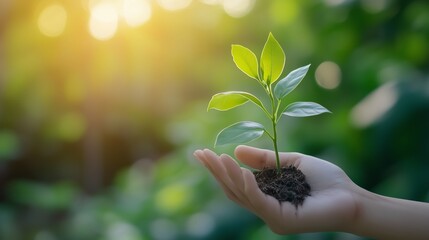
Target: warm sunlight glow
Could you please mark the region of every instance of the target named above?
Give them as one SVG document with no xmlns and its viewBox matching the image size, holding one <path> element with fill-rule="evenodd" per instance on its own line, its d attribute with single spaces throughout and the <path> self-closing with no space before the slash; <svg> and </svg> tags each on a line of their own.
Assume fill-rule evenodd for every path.
<svg viewBox="0 0 429 240">
<path fill-rule="evenodd" d="M 325 61 L 318 66 L 315 73 L 315 78 L 318 85 L 326 89 L 334 89 L 338 87 L 341 81 L 341 70 L 339 66 L 335 63 L 330 61 Z"/>
<path fill-rule="evenodd" d="M 180 10 L 185 8 L 189 6 L 191 4 L 192 0 L 157 0 L 158 4 L 163 8 L 170 11 Z"/>
<path fill-rule="evenodd" d="M 44 9 L 40 14 L 38 20 L 38 26 L 41 32 L 45 35 L 51 37 L 56 37 L 61 35 L 64 31 L 66 25 L 67 19 L 67 13 L 63 6 L 59 4 L 52 4 Z"/>
<path fill-rule="evenodd" d="M 108 40 L 112 38 L 115 34 L 117 30 L 118 22 L 118 14 L 116 10 L 115 5 L 105 2 L 106 3 L 101 3 L 91 8 L 91 13 L 89 25 L 89 31 L 93 37 L 99 40 Z"/>
<path fill-rule="evenodd" d="M 224 9 L 226 13 L 232 17 L 238 18 L 246 15 L 253 9 L 255 2 L 255 0 L 223 0 L 222 4 Z"/>
<path fill-rule="evenodd" d="M 271 17 L 279 24 L 292 24 L 297 21 L 297 17 L 299 16 L 300 7 L 300 3 L 296 1 L 275 1 L 271 4 L 270 9 Z"/>
<path fill-rule="evenodd" d="M 150 19 L 152 12 L 151 6 L 148 1 L 149 0 L 124 0 L 123 5 L 123 17 L 128 25 L 135 27 L 142 25 Z"/>
</svg>

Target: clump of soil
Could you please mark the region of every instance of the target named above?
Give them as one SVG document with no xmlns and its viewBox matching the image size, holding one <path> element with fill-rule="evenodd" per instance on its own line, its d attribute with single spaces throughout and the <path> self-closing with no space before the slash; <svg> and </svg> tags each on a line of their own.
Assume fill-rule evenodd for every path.
<svg viewBox="0 0 429 240">
<path fill-rule="evenodd" d="M 286 201 L 292 203 L 296 208 L 301 205 L 302 205 L 306 197 L 310 195 L 311 188 L 309 184 L 305 181 L 305 176 L 300 170 L 293 166 L 289 166 L 281 168 L 279 172 L 276 168 L 272 169 L 264 169 L 260 171 L 255 171 L 254 174 L 259 187 L 261 191 L 276 198 L 280 202 Z"/>
</svg>

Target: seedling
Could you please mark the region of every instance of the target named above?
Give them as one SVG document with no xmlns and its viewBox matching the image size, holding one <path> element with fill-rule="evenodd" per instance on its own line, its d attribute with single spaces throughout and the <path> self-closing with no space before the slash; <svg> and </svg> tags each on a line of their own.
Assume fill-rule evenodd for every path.
<svg viewBox="0 0 429 240">
<path fill-rule="evenodd" d="M 222 92 L 214 95 L 211 99 L 208 106 L 208 110 L 213 109 L 221 111 L 226 111 L 242 105 L 250 101 L 262 110 L 272 123 L 272 127 L 271 131 L 267 130 L 262 124 L 250 121 L 244 121 L 238 122 L 227 127 L 220 131 L 216 138 L 215 147 L 228 144 L 240 144 L 249 142 L 262 136 L 264 133 L 272 140 L 276 156 L 276 169 L 280 170 L 280 165 L 278 143 L 277 125 L 283 115 L 295 117 L 306 117 L 331 112 L 316 102 L 295 102 L 287 105 L 285 102 L 286 96 L 296 88 L 305 76 L 310 66 L 308 65 L 298 68 L 292 71 L 285 77 L 278 81 L 283 71 L 286 59 L 284 51 L 271 32 L 270 33 L 263 48 L 259 63 L 256 56 L 250 49 L 240 45 L 232 45 L 231 51 L 234 62 L 239 69 L 248 76 L 256 80 L 263 88 L 269 100 L 270 108 L 267 108 L 259 98 L 250 93 L 242 91 L 234 91 Z"/>
</svg>

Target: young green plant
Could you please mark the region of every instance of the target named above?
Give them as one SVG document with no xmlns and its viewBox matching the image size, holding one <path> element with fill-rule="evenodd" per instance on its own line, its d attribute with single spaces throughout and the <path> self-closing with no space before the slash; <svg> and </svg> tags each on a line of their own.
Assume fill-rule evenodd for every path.
<svg viewBox="0 0 429 240">
<path fill-rule="evenodd" d="M 261 54 L 259 64 L 255 54 L 249 49 L 240 45 L 232 45 L 231 51 L 234 62 L 239 69 L 251 78 L 255 79 L 264 89 L 269 99 L 270 108 L 266 107 L 259 98 L 250 93 L 241 91 L 234 91 L 222 92 L 214 95 L 211 99 L 208 105 L 208 110 L 213 109 L 221 111 L 226 111 L 244 104 L 248 102 L 251 102 L 261 109 L 270 120 L 272 124 L 272 132 L 268 131 L 262 124 L 256 122 L 248 121 L 238 122 L 227 127 L 220 131 L 216 138 L 215 146 L 230 144 L 239 144 L 246 143 L 260 137 L 265 133 L 272 140 L 276 156 L 276 166 L 278 171 L 281 168 L 279 158 L 277 125 L 282 115 L 297 117 L 304 117 L 317 115 L 322 113 L 331 112 L 319 104 L 312 102 L 295 102 L 288 105 L 283 103 L 287 95 L 294 90 L 305 76 L 310 66 L 311 65 L 307 65 L 294 70 L 281 80 L 277 81 L 280 77 L 283 71 L 286 59 L 284 51 L 271 32 L 266 41 Z"/>
</svg>

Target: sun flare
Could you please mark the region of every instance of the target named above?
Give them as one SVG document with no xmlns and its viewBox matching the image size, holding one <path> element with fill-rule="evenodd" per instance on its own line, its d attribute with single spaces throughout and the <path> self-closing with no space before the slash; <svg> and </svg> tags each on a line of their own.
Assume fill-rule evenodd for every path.
<svg viewBox="0 0 429 240">
<path fill-rule="evenodd" d="M 67 21 L 67 13 L 65 9 L 62 5 L 58 4 L 52 4 L 43 9 L 39 16 L 38 21 L 38 26 L 40 31 L 45 35 L 51 37 L 58 37 L 64 32 Z"/>
<path fill-rule="evenodd" d="M 118 13 L 115 5 L 105 2 L 107 3 L 101 3 L 96 5 L 91 9 L 91 13 L 89 23 L 89 28 L 91 35 L 95 38 L 99 40 L 108 40 L 112 38 L 115 34 L 117 30 L 118 24 Z"/>
</svg>

